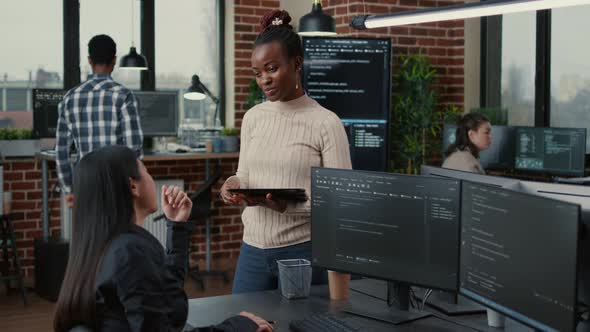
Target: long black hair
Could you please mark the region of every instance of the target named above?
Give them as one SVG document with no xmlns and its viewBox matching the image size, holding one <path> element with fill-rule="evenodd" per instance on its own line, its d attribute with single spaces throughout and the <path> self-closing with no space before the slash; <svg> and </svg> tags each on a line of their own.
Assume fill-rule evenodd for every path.
<svg viewBox="0 0 590 332">
<path fill-rule="evenodd" d="M 134 221 L 134 209 L 133 198 L 130 186 L 130 179 L 139 179 L 140 175 L 135 153 L 125 146 L 108 146 L 92 152 L 83 157 L 76 167 L 73 188 L 74 200 L 72 234 L 67 268 L 58 299 L 54 321 L 54 330 L 59 332 L 68 330 L 77 325 L 83 325 L 92 329 L 96 329 L 95 278 L 104 252 L 109 242 L 119 234 L 130 228 Z"/>
<path fill-rule="evenodd" d="M 472 130 L 477 131 L 482 124 L 489 123 L 489 119 L 484 115 L 480 113 L 472 112 L 474 113 L 468 113 L 464 115 L 458 120 L 456 132 L 456 138 L 455 143 L 450 145 L 445 153 L 446 156 L 448 156 L 454 152 L 459 151 L 463 151 L 468 149 L 475 158 L 479 158 L 479 149 L 473 144 L 469 138 L 469 131 Z"/>
<path fill-rule="evenodd" d="M 299 57 L 303 58 L 303 52 L 302 41 L 298 34 L 293 31 L 293 27 L 289 24 L 292 20 L 288 12 L 283 10 L 274 10 L 265 14 L 260 21 L 261 31 L 257 36 L 254 43 L 254 47 L 275 41 L 280 43 L 282 46 L 288 59 L 292 59 L 295 57 Z"/>
</svg>

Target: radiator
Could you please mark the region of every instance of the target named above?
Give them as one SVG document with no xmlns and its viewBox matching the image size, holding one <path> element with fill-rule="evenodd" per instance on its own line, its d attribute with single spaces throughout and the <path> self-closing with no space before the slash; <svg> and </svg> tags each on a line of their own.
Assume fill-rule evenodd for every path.
<svg viewBox="0 0 590 332">
<path fill-rule="evenodd" d="M 161 206 L 161 188 L 163 184 L 169 186 L 174 185 L 180 187 L 182 190 L 184 187 L 184 181 L 181 179 L 161 179 L 159 180 L 155 180 L 156 190 L 156 194 L 158 207 L 158 211 L 150 215 L 145 219 L 143 227 L 155 237 L 156 237 L 165 249 L 166 241 L 166 224 L 165 219 L 161 219 L 157 221 L 154 221 L 155 218 L 163 213 Z"/>
</svg>

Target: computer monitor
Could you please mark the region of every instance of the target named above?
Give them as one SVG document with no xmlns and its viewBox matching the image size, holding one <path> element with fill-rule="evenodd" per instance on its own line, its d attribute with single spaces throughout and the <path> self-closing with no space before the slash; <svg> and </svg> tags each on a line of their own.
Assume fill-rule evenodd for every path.
<svg viewBox="0 0 590 332">
<path fill-rule="evenodd" d="M 391 66 L 391 39 L 305 37 L 303 41 L 304 51 L 303 83 L 308 95 L 324 107 L 338 115 L 343 123 L 348 137 L 353 168 L 363 170 L 383 171 L 387 170 L 389 160 L 388 155 L 390 118 Z"/>
<path fill-rule="evenodd" d="M 55 138 L 56 134 L 58 117 L 58 106 L 67 91 L 59 89 L 32 89 L 33 107 L 33 136 L 37 138 Z"/>
<path fill-rule="evenodd" d="M 510 178 L 491 176 L 468 172 L 437 167 L 433 166 L 423 165 L 421 167 L 421 175 L 431 176 L 452 179 L 464 180 L 487 184 L 499 187 L 517 190 L 519 185 L 520 180 Z"/>
<path fill-rule="evenodd" d="M 514 168 L 515 150 L 515 127 L 509 126 L 504 126 L 492 125 L 492 143 L 488 149 L 480 152 L 479 157 L 481 165 L 485 169 L 510 169 Z M 456 137 L 456 130 L 457 126 L 453 124 L 445 124 L 443 130 L 443 155 L 451 144 L 455 143 Z"/>
<path fill-rule="evenodd" d="M 409 284 L 444 290 L 457 290 L 457 277 L 460 186 L 459 180 L 376 172 L 312 168 L 311 204 L 312 226 L 312 256 L 314 265 L 338 271 L 357 274 L 378 279 L 398 282 L 400 300 L 409 293 Z M 401 322 L 389 316 L 390 322 Z M 404 322 L 404 313 L 397 312 Z M 406 309 L 407 305 L 402 304 L 400 309 Z M 375 313 L 363 313 L 369 317 Z"/>
<path fill-rule="evenodd" d="M 580 128 L 547 128 L 525 127 L 518 127 L 516 130 L 516 147 L 515 168 L 522 170 L 544 172 L 559 175 L 584 176 L 586 145 L 586 129 Z"/>
<path fill-rule="evenodd" d="M 133 91 L 138 103 L 142 129 L 144 136 L 150 137 L 157 136 L 177 136 L 178 129 L 179 95 L 178 91 Z"/>
<path fill-rule="evenodd" d="M 579 252 L 579 259 L 578 296 L 579 300 L 586 303 L 590 303 L 590 238 L 588 232 L 590 229 L 590 186 L 574 185 L 525 181 L 521 181 L 519 185 L 519 191 L 527 193 L 564 201 L 581 205 L 581 218 L 583 227 L 580 229 Z"/>
<path fill-rule="evenodd" d="M 576 304 L 578 236 L 580 215 L 579 205 L 472 182 L 463 182 L 461 205 L 461 232 L 459 290 L 461 294 L 536 329 L 546 331 L 574 331 L 576 324 Z"/>
</svg>

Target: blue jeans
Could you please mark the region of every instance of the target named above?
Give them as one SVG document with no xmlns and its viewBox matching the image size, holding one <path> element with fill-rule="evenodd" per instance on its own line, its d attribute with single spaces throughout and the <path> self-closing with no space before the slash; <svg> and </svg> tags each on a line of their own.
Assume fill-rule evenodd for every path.
<svg viewBox="0 0 590 332">
<path fill-rule="evenodd" d="M 232 293 L 240 293 L 278 289 L 278 269 L 276 261 L 284 259 L 306 259 L 311 261 L 311 242 L 309 241 L 304 243 L 275 249 L 261 249 L 242 243 L 239 257 L 234 277 Z M 312 284 L 327 284 L 327 273 L 325 269 L 314 267 L 312 273 Z"/>
</svg>

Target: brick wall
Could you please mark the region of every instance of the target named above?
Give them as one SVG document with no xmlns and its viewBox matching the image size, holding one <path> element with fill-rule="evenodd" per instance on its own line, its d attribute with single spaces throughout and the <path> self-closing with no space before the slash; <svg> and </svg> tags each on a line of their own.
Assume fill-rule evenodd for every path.
<svg viewBox="0 0 590 332">
<path fill-rule="evenodd" d="M 403 54 L 415 54 L 419 53 L 427 55 L 438 72 L 438 81 L 435 87 L 439 96 L 440 105 L 451 104 L 463 107 L 464 97 L 464 24 L 462 20 L 375 29 L 363 31 L 353 30 L 348 25 L 353 16 L 369 13 L 373 14 L 390 13 L 429 7 L 445 6 L 464 3 L 464 0 L 365 0 L 361 1 L 349 0 L 323 0 L 324 11 L 335 18 L 338 32 L 340 36 L 391 38 L 394 58 L 392 73 L 395 74 L 399 56 Z M 278 8 L 280 1 L 240 0 L 235 0 L 235 85 L 235 92 L 236 126 L 240 126 L 242 117 L 245 112 L 244 102 L 248 93 L 248 83 L 253 78 L 250 67 L 250 58 L 253 42 L 258 31 L 259 17 L 271 9 Z"/>
<path fill-rule="evenodd" d="M 14 225 L 17 241 L 17 246 L 24 273 L 29 282 L 34 275 L 34 254 L 33 243 L 34 239 L 42 237 L 42 220 L 41 215 L 42 205 L 41 162 L 34 159 L 11 159 L 4 163 L 4 190 L 12 193 L 13 199 Z M 236 258 L 239 254 L 239 248 L 242 236 L 242 227 L 239 208 L 226 206 L 219 200 L 219 189 L 223 180 L 234 173 L 237 168 L 237 159 L 223 161 L 221 165 L 223 173 L 223 178 L 213 190 L 215 212 L 212 221 L 212 258 Z M 184 179 L 186 190 L 193 191 L 205 180 L 205 161 L 163 161 L 161 162 L 146 162 L 147 169 L 155 179 L 162 178 L 171 178 Z M 195 251 L 191 256 L 193 260 L 202 264 L 205 256 L 204 221 L 198 220 L 198 227 L 192 239 L 192 246 Z M 52 235 L 58 237 L 60 233 L 59 193 L 55 193 L 50 201 L 51 216 L 50 221 L 50 231 Z M 49 189 L 52 189 L 57 179 L 54 162 L 49 162 Z M 211 160 L 211 167 L 212 173 L 215 168 L 217 161 Z"/>
<path fill-rule="evenodd" d="M 235 26 L 235 126 L 240 128 L 242 119 L 246 111 L 244 103 L 248 95 L 249 88 L 248 87 L 249 83 L 254 77 L 252 73 L 250 60 L 253 43 L 257 34 L 259 33 L 260 19 L 263 15 L 269 11 L 280 7 L 280 0 L 235 0 L 234 14 Z M 292 0 L 296 2 L 302 0 Z"/>
<path fill-rule="evenodd" d="M 439 105 L 452 104 L 462 107 L 464 100 L 464 20 L 449 21 L 373 29 L 362 31 L 352 29 L 348 25 L 352 18 L 356 15 L 393 13 L 424 8 L 462 4 L 465 0 L 367 0 L 359 1 L 337 0 L 323 1 L 325 12 L 331 15 L 335 18 L 338 34 L 345 36 L 368 37 L 390 38 L 392 42 L 392 54 L 394 55 L 392 72 L 394 76 L 399 62 L 399 56 L 409 54 L 423 54 L 427 56 L 437 71 L 438 81 L 435 87 L 439 97 Z"/>
</svg>

